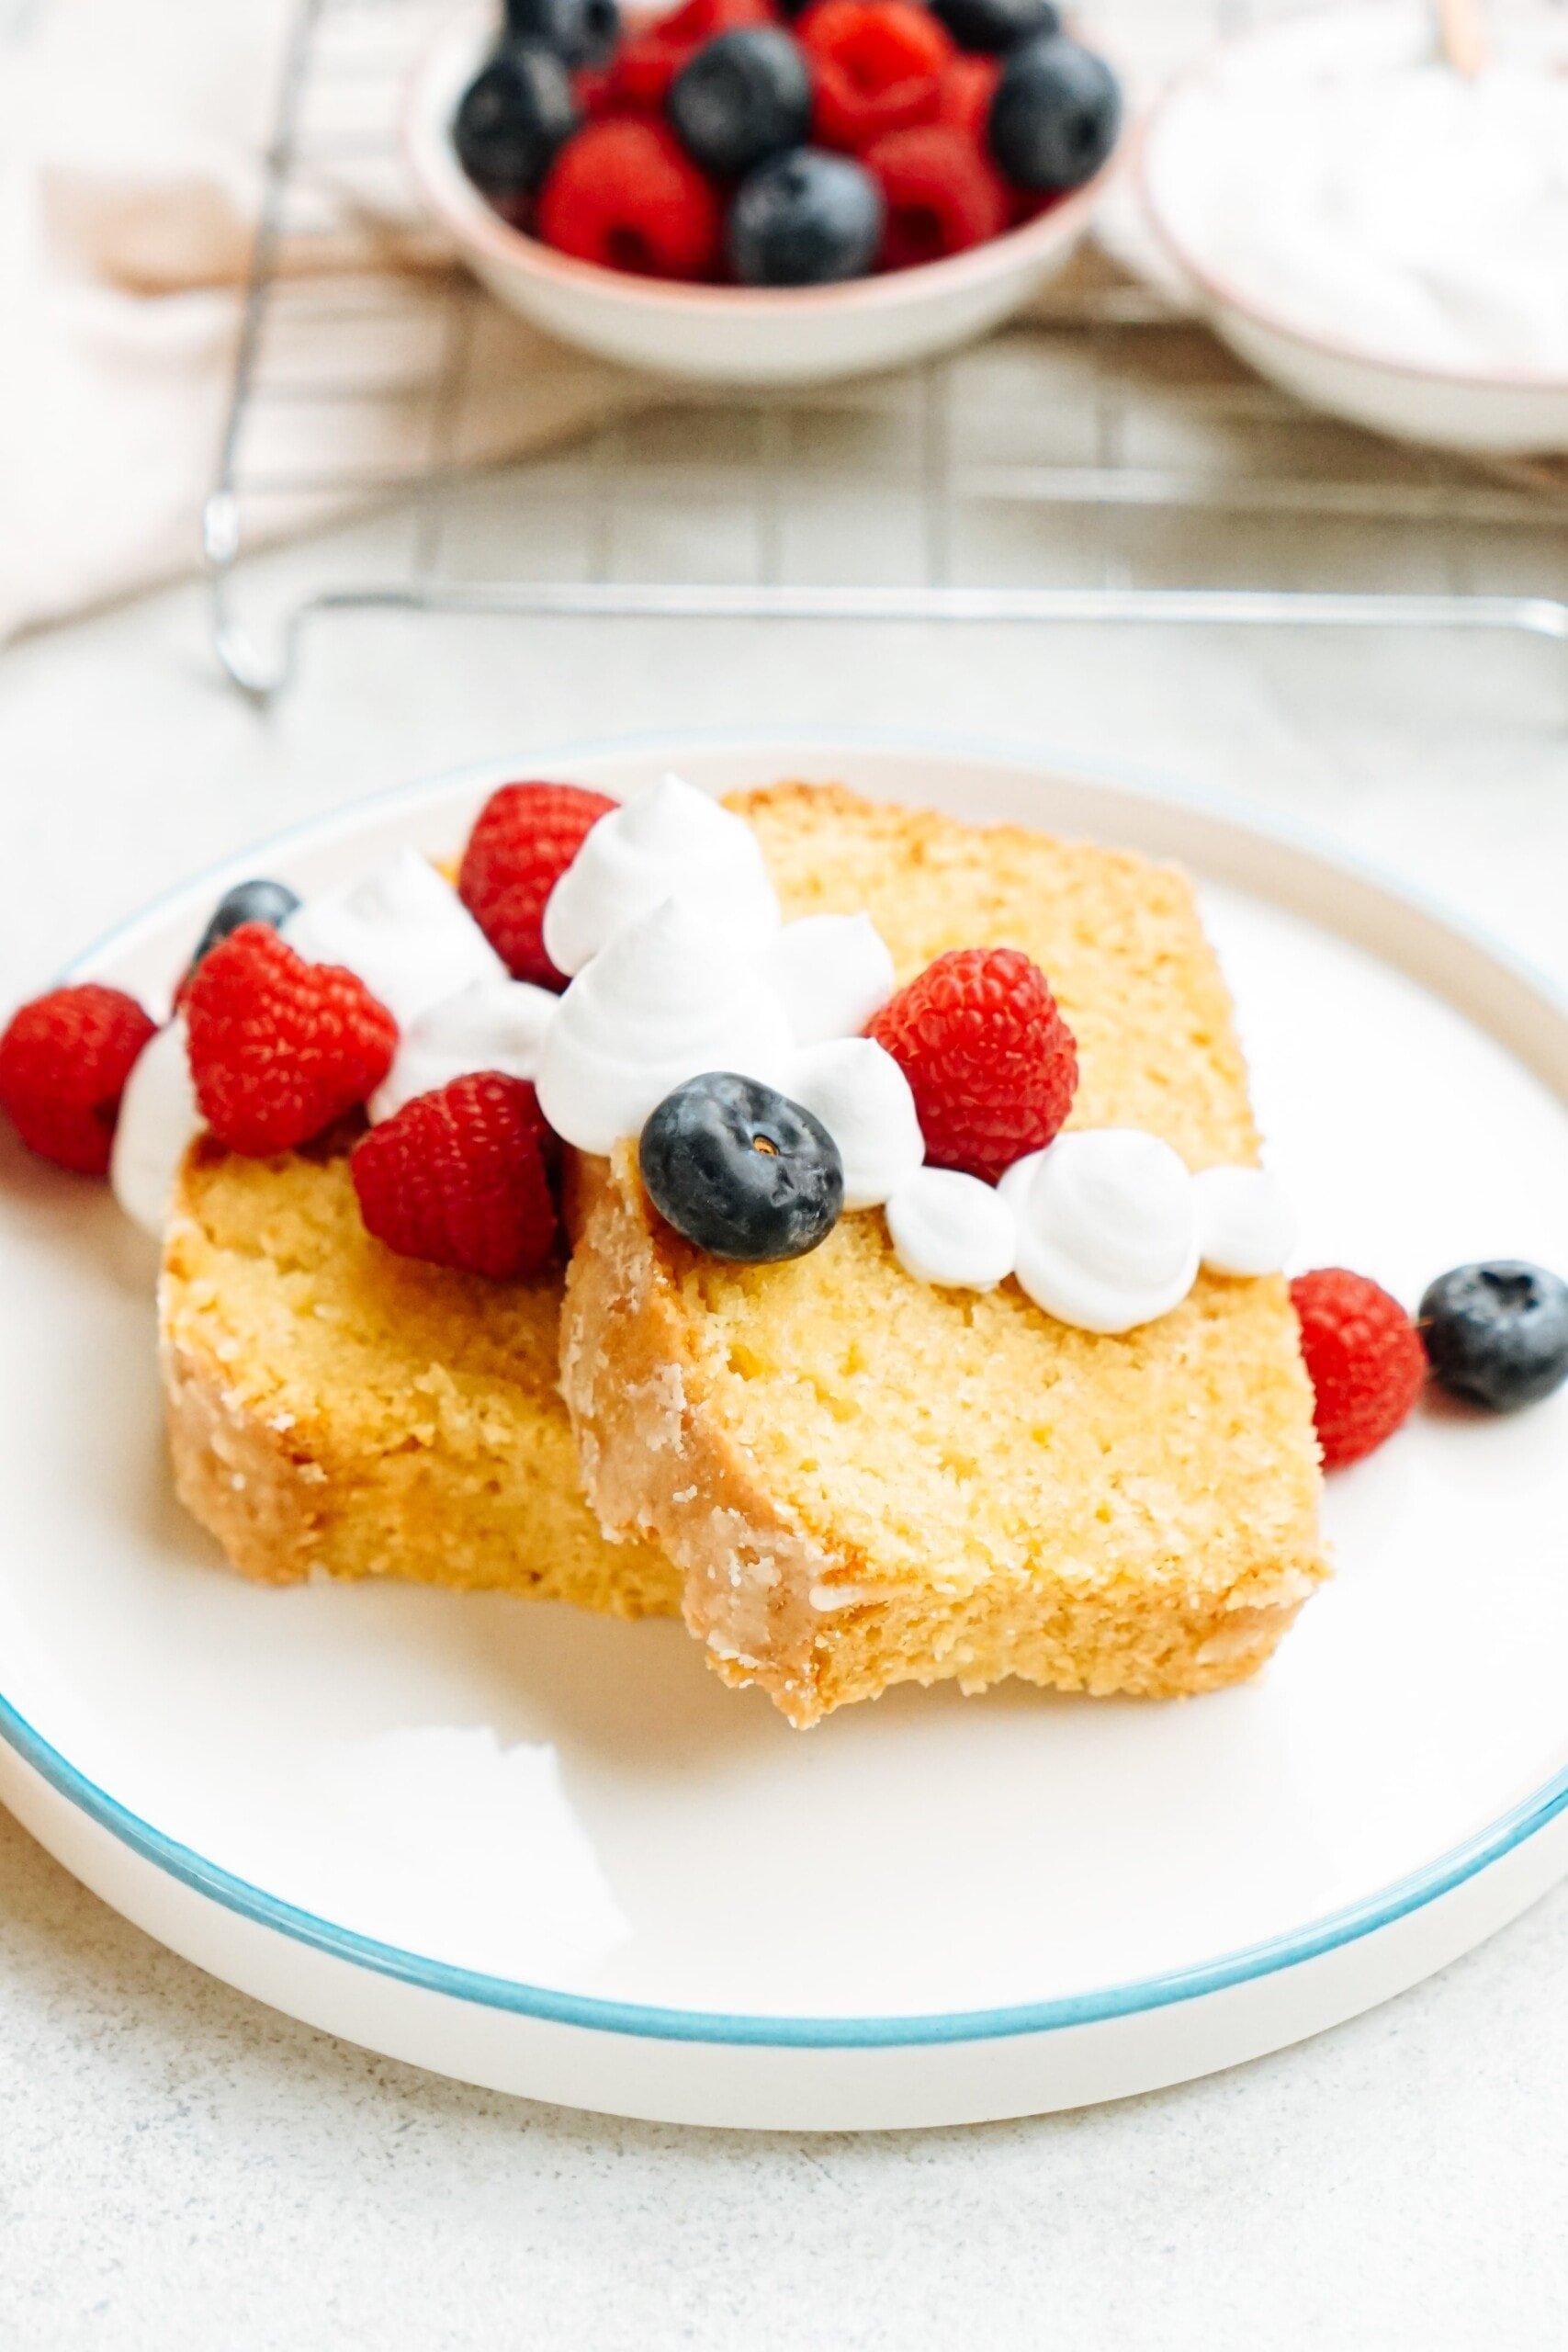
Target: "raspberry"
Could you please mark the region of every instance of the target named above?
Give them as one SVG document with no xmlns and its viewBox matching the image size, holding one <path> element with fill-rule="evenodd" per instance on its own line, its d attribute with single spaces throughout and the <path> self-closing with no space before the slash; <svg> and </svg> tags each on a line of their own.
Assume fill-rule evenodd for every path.
<svg viewBox="0 0 1568 2352">
<path fill-rule="evenodd" d="M 1003 182 L 975 144 L 959 130 L 932 123 L 891 133 L 866 148 L 863 163 L 882 187 L 886 207 L 881 265 L 890 269 L 912 266 L 953 254 L 996 237 L 1009 226 L 1010 198 Z"/>
<path fill-rule="evenodd" d="M 858 153 L 884 134 L 935 119 L 941 76 L 957 53 L 950 37 L 929 10 L 905 0 L 817 0 L 796 25 L 796 33 L 811 62 L 816 87 L 815 134 L 823 144 Z"/>
<path fill-rule="evenodd" d="M 999 61 L 991 56 L 959 55 L 944 69 L 939 81 L 934 120 L 964 133 L 978 150 L 983 147 L 989 108 L 1000 74 Z"/>
<path fill-rule="evenodd" d="M 1018 1159 L 1050 1143 L 1066 1119 L 1077 1084 L 1077 1046 L 1040 969 L 1019 950 L 1001 948 L 952 951 L 940 956 L 880 1010 L 865 1032 L 899 1063 L 912 1089 L 930 1161 L 994 1182 Z"/>
<path fill-rule="evenodd" d="M 466 1076 L 412 1101 L 358 1141 L 350 1157 L 350 1170 L 366 1228 L 397 1254 L 504 1281 L 532 1273 L 547 1261 L 556 1243 L 558 1221 L 549 1179 L 548 1151 L 553 1143 L 530 1084 L 491 1070 Z"/>
<path fill-rule="evenodd" d="M 134 1062 L 155 1031 L 153 1023 L 136 1001 L 122 991 L 95 983 L 60 987 L 18 1008 L 0 1038 L 0 1102 L 25 1144 L 38 1155 L 80 1173 L 99 1175 L 107 1171 L 119 1102 Z"/>
<path fill-rule="evenodd" d="M 308 963 L 265 924 L 246 922 L 208 954 L 194 974 L 185 1001 L 191 1072 L 200 1110 L 217 1139 L 237 1153 L 260 1157 L 292 1148 L 314 1137 L 344 1114 L 364 1102 L 389 1070 L 399 1035 L 392 1014 L 344 967 Z"/>
<path fill-rule="evenodd" d="M 689 280 L 711 277 L 720 255 L 723 219 L 719 197 L 663 122 L 625 119 L 591 122 L 561 149 L 544 185 L 537 209 L 536 232 L 547 243 L 581 260 L 642 276 Z"/>
<path fill-rule="evenodd" d="M 605 119 L 616 112 L 614 63 L 581 68 L 571 75 L 572 92 L 582 116 L 588 120 Z"/>
<path fill-rule="evenodd" d="M 1325 1468 L 1336 1468 L 1357 1461 L 1382 1444 L 1407 1419 L 1424 1383 L 1427 1361 L 1417 1329 L 1396 1300 L 1369 1278 L 1340 1267 L 1313 1270 L 1292 1282 L 1291 1295 L 1300 1323 L 1302 1352 L 1314 1389 L 1314 1419 Z"/>
<path fill-rule="evenodd" d="M 569 785 L 521 781 L 500 787 L 488 798 L 470 833 L 459 870 L 457 888 L 463 902 L 514 977 L 559 992 L 567 981 L 547 956 L 541 940 L 545 906 L 555 885 L 575 857 L 590 828 L 617 805 L 603 795 Z"/>
<path fill-rule="evenodd" d="M 707 41 L 729 31 L 768 25 L 775 20 L 767 0 L 686 0 L 685 6 L 626 39 L 608 68 L 612 97 L 622 111 L 659 112 L 678 73 Z"/>
</svg>

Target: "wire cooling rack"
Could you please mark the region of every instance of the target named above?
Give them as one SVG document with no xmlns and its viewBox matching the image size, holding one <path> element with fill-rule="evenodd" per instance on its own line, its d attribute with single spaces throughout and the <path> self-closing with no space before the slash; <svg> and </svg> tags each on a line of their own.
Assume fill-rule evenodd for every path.
<svg viewBox="0 0 1568 2352">
<path fill-rule="evenodd" d="M 1504 629 L 1568 639 L 1568 479 L 1546 467 L 1481 467 L 1396 446 L 1312 415 L 1259 381 L 1151 289 L 1097 257 L 1074 267 L 1026 322 L 976 348 L 911 372 L 807 392 L 761 396 L 654 386 L 542 348 L 451 264 L 419 220 L 402 174 L 398 130 L 402 87 L 421 47 L 440 28 L 446 0 L 299 0 L 264 187 L 230 414 L 204 524 L 216 647 L 230 678 L 260 698 L 287 683 L 306 619 L 341 609 L 572 615 L 1067 622 L 1150 621 Z M 1268 9 L 1207 0 L 1103 0 L 1111 40 L 1197 43 Z M 544 364 L 558 436 L 542 455 L 502 463 L 517 411 L 496 386 Z M 303 590 L 296 563 L 281 602 L 267 567 L 243 560 L 271 539 L 353 514 L 355 527 L 320 537 Z"/>
</svg>

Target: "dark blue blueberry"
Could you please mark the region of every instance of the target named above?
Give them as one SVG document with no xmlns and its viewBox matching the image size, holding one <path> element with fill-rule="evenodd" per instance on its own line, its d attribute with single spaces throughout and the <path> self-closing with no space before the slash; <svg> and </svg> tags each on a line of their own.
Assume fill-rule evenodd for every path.
<svg viewBox="0 0 1568 2352">
<path fill-rule="evenodd" d="M 932 10 L 963 49 L 981 52 L 999 52 L 1010 50 L 1024 40 L 1060 32 L 1060 11 L 1047 0 L 930 0 Z"/>
<path fill-rule="evenodd" d="M 271 879 L 258 878 L 241 882 L 225 892 L 211 915 L 193 954 L 190 966 L 192 970 L 213 947 L 246 922 L 258 922 L 277 929 L 300 904 L 299 896 L 286 884 Z"/>
<path fill-rule="evenodd" d="M 677 75 L 665 100 L 669 119 L 686 151 L 704 168 L 724 177 L 739 177 L 771 157 L 800 144 L 808 135 L 812 107 L 811 79 L 803 51 L 789 33 L 774 26 L 728 31 L 704 44 Z"/>
<path fill-rule="evenodd" d="M 1434 1377 L 1454 1395 L 1498 1411 L 1508 1411 L 1542 1399 L 1568 1378 L 1568 1284 L 1551 1272 L 1526 1261 L 1503 1261 L 1462 1265 L 1438 1277 L 1427 1288 L 1418 1308 L 1417 1324 Z"/>
<path fill-rule="evenodd" d="M 841 1157 L 829 1133 L 814 1115 L 772 1088 L 733 1073 L 715 1072 L 696 1077 L 672 1091 L 653 1112 L 642 1130 L 639 1151 L 642 1179 L 660 1215 L 696 1248 L 721 1259 L 743 1262 L 770 1262 L 800 1257 L 824 1242 L 842 1212 L 844 1182 Z"/>
<path fill-rule="evenodd" d="M 604 62 L 615 48 L 620 34 L 620 12 L 616 0 L 505 0 L 504 17 L 507 34 L 516 40 L 551 50 L 570 68 Z"/>
<path fill-rule="evenodd" d="M 993 157 L 1003 175 L 1017 187 L 1037 192 L 1058 192 L 1074 188 L 1089 179 L 1112 152 L 1121 124 L 1121 96 L 1116 78 L 1106 62 L 1063 34 L 1053 34 L 1026 40 L 1008 56 L 988 114 L 988 141 Z"/>
<path fill-rule="evenodd" d="M 731 207 L 728 233 L 728 254 L 735 275 L 741 283 L 761 286 L 801 286 L 840 281 L 865 275 L 874 264 L 886 215 L 881 190 L 864 168 L 848 158 L 801 146 L 759 166 L 742 184 Z"/>
<path fill-rule="evenodd" d="M 558 148 L 579 125 L 580 113 L 562 59 L 544 47 L 508 41 L 468 88 L 459 106 L 454 128 L 456 152 L 466 175 L 490 201 L 502 206 L 536 194 Z"/>
</svg>

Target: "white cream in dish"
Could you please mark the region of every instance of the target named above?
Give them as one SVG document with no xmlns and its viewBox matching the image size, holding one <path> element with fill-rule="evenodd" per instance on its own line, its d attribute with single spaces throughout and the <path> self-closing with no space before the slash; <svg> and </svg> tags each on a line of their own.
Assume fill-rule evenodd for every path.
<svg viewBox="0 0 1568 2352">
<path fill-rule="evenodd" d="M 1192 258 L 1241 302 L 1294 329 L 1414 369 L 1568 375 L 1568 29 L 1534 11 L 1498 17 L 1495 60 L 1469 80 L 1437 57 L 1429 11 L 1392 11 L 1370 36 L 1292 51 L 1289 74 L 1265 46 L 1247 46 L 1184 102 L 1180 195 L 1173 221 Z"/>
</svg>

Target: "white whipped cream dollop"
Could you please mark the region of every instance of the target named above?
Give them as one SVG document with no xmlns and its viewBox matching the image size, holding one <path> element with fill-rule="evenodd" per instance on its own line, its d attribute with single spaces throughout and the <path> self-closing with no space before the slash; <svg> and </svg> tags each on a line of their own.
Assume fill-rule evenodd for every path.
<svg viewBox="0 0 1568 2352">
<path fill-rule="evenodd" d="M 155 1238 L 162 1238 L 171 1193 L 187 1148 L 204 1126 L 190 1073 L 186 1028 L 183 1015 L 177 1015 L 150 1040 L 134 1064 L 120 1102 L 111 1153 L 109 1177 L 114 1196 L 124 1213 Z"/>
<path fill-rule="evenodd" d="M 427 1009 L 478 980 L 506 978 L 506 967 L 454 890 L 423 855 L 406 848 L 335 889 L 304 901 L 280 926 L 284 940 L 307 960 L 347 967 L 393 1015 L 400 1026 L 413 1023 Z"/>
<path fill-rule="evenodd" d="M 543 1041 L 536 1081 L 541 1110 L 551 1127 L 580 1150 L 606 1156 L 621 1139 L 638 1135 L 649 1114 L 675 1087 L 704 1072 L 729 1070 L 787 1091 L 794 1046 L 783 1004 L 754 963 L 737 954 L 734 939 L 683 897 L 668 899 L 619 933 L 578 973 L 561 999 Z"/>
<path fill-rule="evenodd" d="M 934 1285 L 986 1291 L 995 1287 L 1013 1271 L 1019 1227 L 1011 1207 L 996 1188 L 973 1176 L 952 1170 L 922 1167 L 908 1177 L 886 1205 L 888 1232 L 900 1264 L 916 1279 Z"/>
<path fill-rule="evenodd" d="M 1156 182 L 1180 240 L 1243 299 L 1303 331 L 1415 368 L 1568 373 L 1568 33 L 1559 11 L 1495 10 L 1492 62 L 1473 76 L 1456 72 L 1435 52 L 1430 9 L 1366 10 L 1366 30 L 1325 35 L 1303 23 L 1299 42 L 1245 43 L 1177 101 L 1164 144 L 1156 139 Z"/>
<path fill-rule="evenodd" d="M 367 1107 L 373 1123 L 384 1120 L 418 1096 L 479 1071 L 496 1071 L 523 1080 L 536 1079 L 546 1032 L 560 1001 L 551 992 L 522 980 L 480 979 L 423 1012 L 400 1033 L 391 1068 Z"/>
<path fill-rule="evenodd" d="M 783 917 L 757 836 L 747 821 L 672 774 L 597 820 L 551 893 L 543 920 L 544 949 L 559 970 L 574 977 L 626 927 L 641 920 L 671 897 L 686 898 L 701 910 L 708 929 L 752 946 L 779 929 Z"/>
<path fill-rule="evenodd" d="M 998 1182 L 997 1190 L 1012 1208 L 1016 1216 L 1022 1217 L 1024 1198 L 1032 1183 L 1034 1175 L 1046 1156 L 1043 1148 L 1026 1155 L 1010 1165 Z"/>
<path fill-rule="evenodd" d="M 785 924 L 773 943 L 770 959 L 773 979 L 784 1000 L 797 1042 L 803 1046 L 857 1036 L 895 991 L 895 971 L 891 954 L 868 914 L 850 916 L 825 914 L 807 917 Z"/>
<path fill-rule="evenodd" d="M 1017 1272 L 1021 1285 L 1036 1305 L 1063 1322 L 1100 1334 L 1122 1333 L 1156 1319 L 1180 1303 L 1191 1287 L 1199 1265 L 1198 1218 L 1193 1178 L 1174 1148 L 1155 1136 L 1130 1129 L 1100 1129 L 1063 1134 L 1043 1153 L 1032 1177 L 1017 1195 L 1019 1228 Z"/>
<path fill-rule="evenodd" d="M 1282 1272 L 1295 1242 L 1295 1220 L 1292 1206 L 1279 1181 L 1267 1170 L 1241 1166 L 1221 1166 L 1201 1171 L 1194 1179 L 1200 1250 L 1203 1263 L 1212 1271 L 1227 1275 L 1253 1277 Z"/>
<path fill-rule="evenodd" d="M 834 1038 L 804 1050 L 793 1059 L 784 1091 L 821 1122 L 831 1135 L 843 1161 L 846 1211 L 881 1205 L 922 1165 L 924 1142 L 911 1090 L 901 1068 L 882 1046 L 865 1037 Z"/>
</svg>

